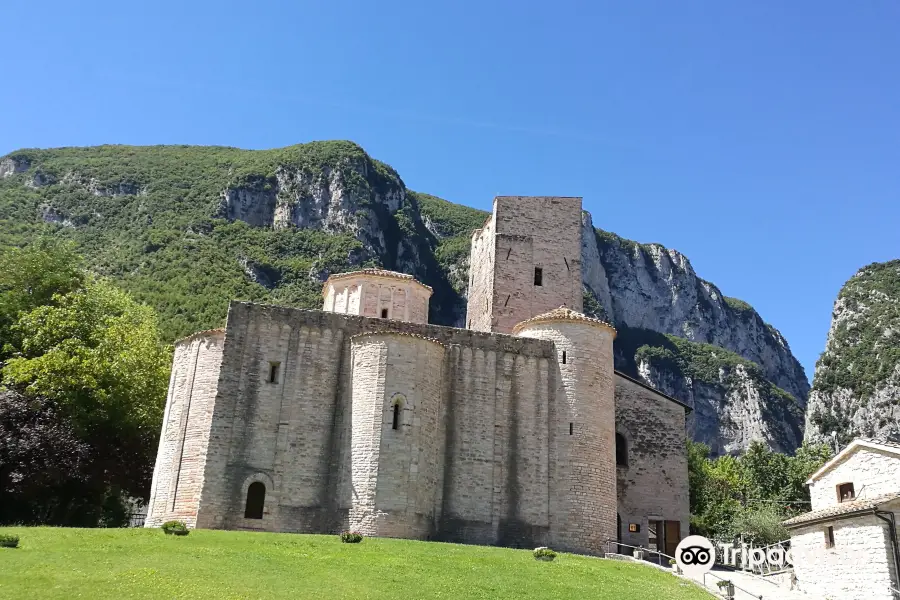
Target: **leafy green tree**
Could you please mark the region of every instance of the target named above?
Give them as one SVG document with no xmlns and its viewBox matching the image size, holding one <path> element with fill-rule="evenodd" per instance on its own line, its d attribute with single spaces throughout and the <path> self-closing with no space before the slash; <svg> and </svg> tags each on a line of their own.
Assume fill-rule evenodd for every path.
<svg viewBox="0 0 900 600">
<path fill-rule="evenodd" d="M 745 507 L 735 513 L 734 517 L 730 524 L 729 537 L 734 538 L 740 538 L 757 546 L 763 546 L 779 542 L 787 539 L 791 536 L 788 531 L 781 523 L 788 517 L 782 505 L 772 504 L 758 504 L 754 506 Z"/>
<path fill-rule="evenodd" d="M 90 442 L 102 467 L 114 475 L 110 480 L 129 493 L 141 494 L 151 475 L 152 453 L 159 430 L 168 380 L 170 355 L 160 338 L 156 317 L 152 310 L 131 300 L 128 295 L 103 281 L 89 277 L 81 289 L 66 294 L 53 296 L 50 303 L 22 314 L 12 329 L 21 341 L 20 354 L 6 362 L 2 373 L 5 384 L 23 389 L 26 395 L 46 398 L 54 402 L 67 417 L 81 438 Z"/>
<path fill-rule="evenodd" d="M 827 446 L 803 445 L 794 456 L 774 452 L 759 442 L 753 442 L 741 456 L 726 455 L 710 460 L 708 447 L 688 441 L 688 456 L 692 532 L 714 538 L 729 539 L 740 537 L 758 544 L 767 544 L 786 539 L 787 533 L 780 523 L 793 515 L 809 510 L 809 493 L 805 483 L 809 476 L 830 458 L 831 454 Z"/>
<path fill-rule="evenodd" d="M 54 297 L 80 289 L 84 281 L 81 258 L 75 253 L 71 244 L 64 244 L 49 238 L 43 237 L 25 248 L 13 248 L 0 251 L 0 361 L 13 354 L 20 348 L 20 338 L 12 328 L 21 314 L 51 303 Z"/>
<path fill-rule="evenodd" d="M 32 414 L 23 413 L 20 405 L 6 407 L 11 423 L 58 423 L 61 430 L 70 431 L 86 450 L 79 457 L 80 469 L 71 469 L 73 475 L 47 484 L 40 491 L 10 484 L 6 492 L 18 499 L 23 520 L 81 525 L 114 524 L 124 519 L 123 498 L 147 496 L 169 376 L 170 350 L 162 342 L 155 312 L 105 281 L 82 270 L 81 260 L 70 248 L 43 241 L 35 245 L 6 253 L 0 280 L 5 357 L 0 374 L 0 382 L 28 399 Z M 8 434 L 12 447 L 24 443 L 21 438 Z M 9 472 L 15 463 L 11 458 L 0 465 Z M 32 425 L 38 431 L 52 431 L 49 426 Z"/>
</svg>

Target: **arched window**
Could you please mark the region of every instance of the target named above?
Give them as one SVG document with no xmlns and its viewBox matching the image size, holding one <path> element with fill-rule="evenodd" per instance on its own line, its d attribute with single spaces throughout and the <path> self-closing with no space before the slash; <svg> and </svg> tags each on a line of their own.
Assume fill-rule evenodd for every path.
<svg viewBox="0 0 900 600">
<path fill-rule="evenodd" d="M 616 438 L 616 462 L 617 466 L 628 466 L 627 447 L 626 439 L 620 433 L 616 433 L 615 440 Z"/>
<path fill-rule="evenodd" d="M 262 519 L 265 499 L 265 485 L 261 482 L 252 482 L 248 488 L 244 518 L 258 519 Z"/>
<path fill-rule="evenodd" d="M 392 429 L 397 430 L 400 428 L 402 415 L 406 398 L 403 394 L 398 393 L 393 395 L 391 399 L 392 409 Z"/>
</svg>

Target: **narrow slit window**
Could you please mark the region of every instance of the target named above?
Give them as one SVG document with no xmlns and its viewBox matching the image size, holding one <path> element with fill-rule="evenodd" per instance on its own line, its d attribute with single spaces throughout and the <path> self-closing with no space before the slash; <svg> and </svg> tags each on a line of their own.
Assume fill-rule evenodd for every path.
<svg viewBox="0 0 900 600">
<path fill-rule="evenodd" d="M 573 435 L 574 429 L 574 423 L 571 423 L 570 421 L 569 428 L 569 435 Z"/>
<path fill-rule="evenodd" d="M 825 548 L 833 548 L 835 545 L 834 530 L 833 526 L 828 526 L 825 531 Z"/>
<path fill-rule="evenodd" d="M 534 285 L 537 286 L 542 286 L 542 268 L 536 267 L 534 271 Z"/>
<path fill-rule="evenodd" d="M 392 429 L 397 430 L 399 426 L 400 408 L 400 404 L 396 402 L 393 406 L 393 414 Z"/>
<path fill-rule="evenodd" d="M 268 383 L 278 383 L 279 372 L 280 364 L 279 362 L 270 362 L 269 366 L 269 370 Z"/>
<path fill-rule="evenodd" d="M 567 364 L 567 354 L 566 350 L 563 350 L 562 353 L 562 364 Z"/>
<path fill-rule="evenodd" d="M 617 466 L 628 466 L 627 451 L 627 445 L 626 440 L 622 434 L 616 433 L 615 437 L 616 445 L 616 462 Z"/>
<path fill-rule="evenodd" d="M 381 318 L 388 318 L 388 310 L 389 309 L 385 308 L 381 310 Z"/>
</svg>

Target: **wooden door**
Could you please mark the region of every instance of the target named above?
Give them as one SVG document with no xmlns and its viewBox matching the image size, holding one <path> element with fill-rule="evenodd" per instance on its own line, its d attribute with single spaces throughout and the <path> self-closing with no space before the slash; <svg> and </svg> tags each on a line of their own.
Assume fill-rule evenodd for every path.
<svg viewBox="0 0 900 600">
<path fill-rule="evenodd" d="M 665 554 L 674 557 L 677 546 L 681 540 L 680 531 L 680 521 L 665 521 Z"/>
</svg>

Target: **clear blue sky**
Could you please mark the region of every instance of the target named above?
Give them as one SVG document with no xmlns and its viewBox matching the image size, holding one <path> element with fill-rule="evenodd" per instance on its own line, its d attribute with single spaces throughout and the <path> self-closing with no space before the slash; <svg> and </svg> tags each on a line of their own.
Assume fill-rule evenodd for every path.
<svg viewBox="0 0 900 600">
<path fill-rule="evenodd" d="M 852 2 L 834 0 L 569 2 L 398 2 L 145 2 L 49 2 L 6 4 L 0 22 L 4 51 L 0 100 L 0 155 L 17 148 L 102 144 L 212 144 L 264 149 L 319 139 L 352 139 L 398 170 L 410 188 L 485 209 L 494 195 L 580 195 L 598 226 L 639 241 L 661 243 L 687 254 L 699 275 L 717 284 L 725 294 L 746 300 L 783 332 L 810 376 L 826 338 L 833 301 L 842 284 L 863 264 L 900 257 L 900 6 L 895 0 Z"/>
</svg>

